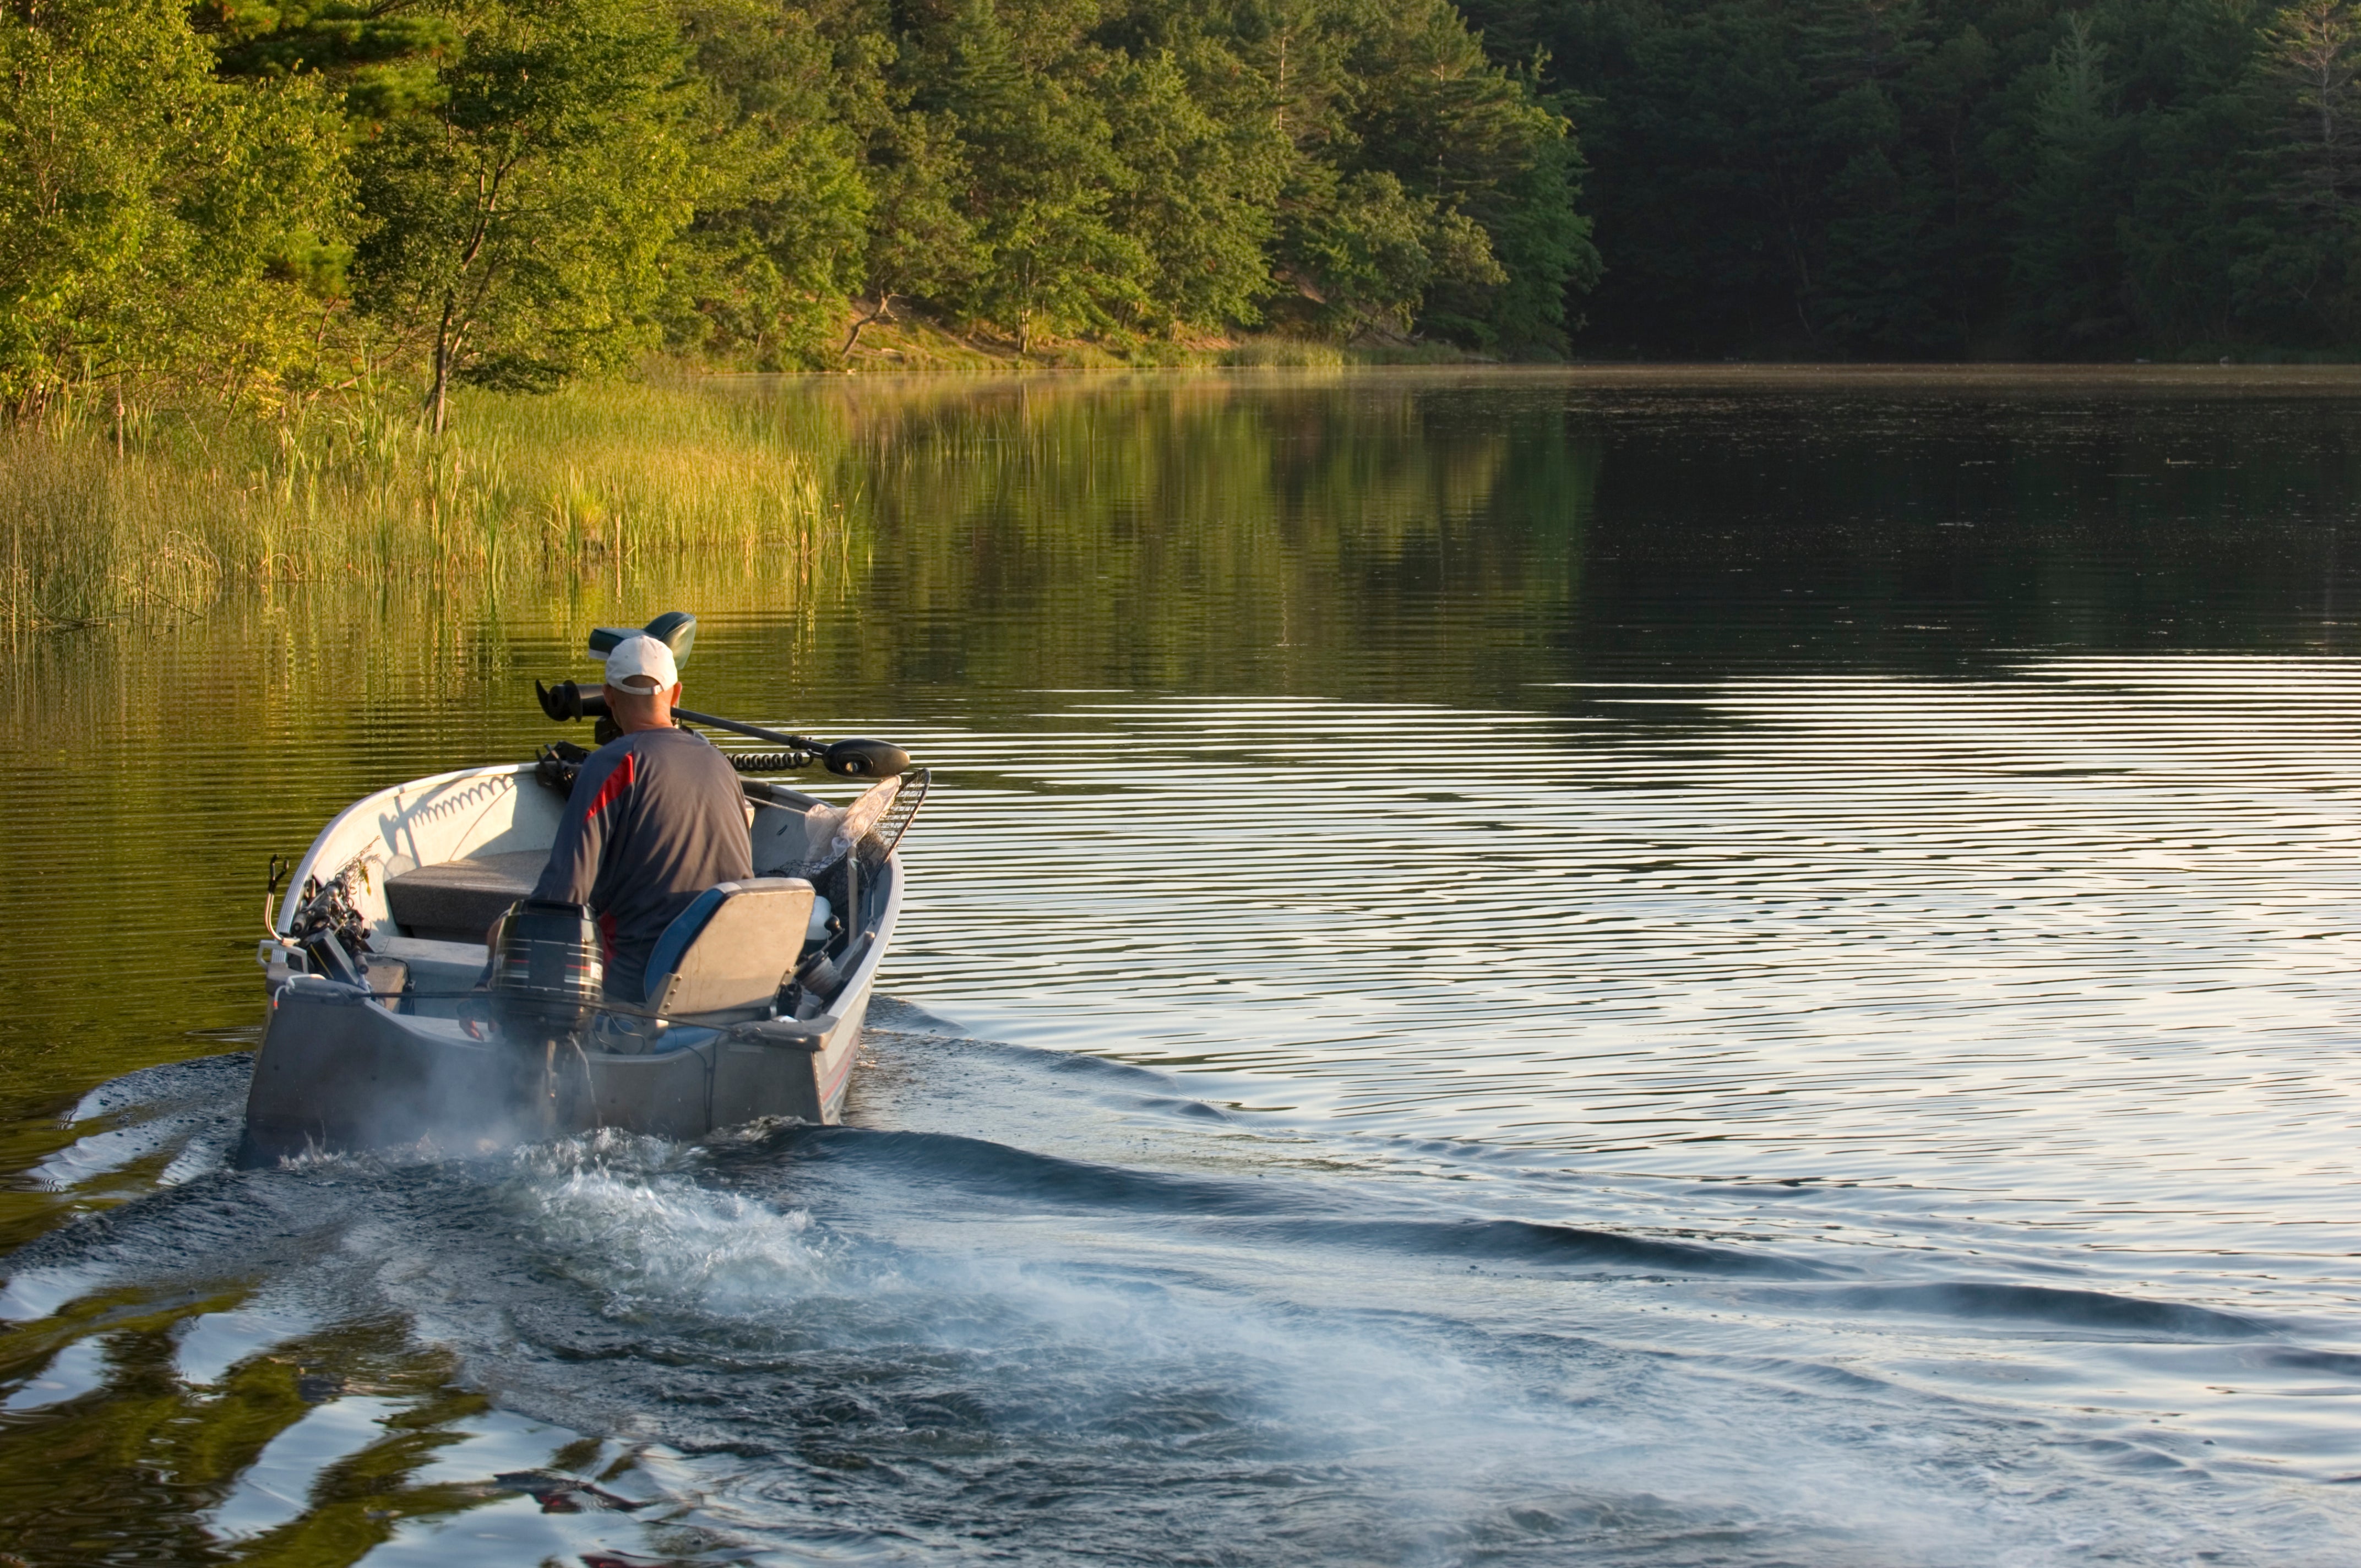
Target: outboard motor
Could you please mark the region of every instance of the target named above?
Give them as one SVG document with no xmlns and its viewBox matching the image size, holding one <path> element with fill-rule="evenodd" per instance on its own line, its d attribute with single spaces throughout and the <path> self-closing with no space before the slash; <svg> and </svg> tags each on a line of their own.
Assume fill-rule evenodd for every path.
<svg viewBox="0 0 2361 1568">
<path fill-rule="evenodd" d="M 598 933 L 586 905 L 527 898 L 513 905 L 500 919 L 494 937 L 489 988 L 506 1033 L 536 1041 L 581 1030 L 603 996 L 603 957 Z"/>
</svg>

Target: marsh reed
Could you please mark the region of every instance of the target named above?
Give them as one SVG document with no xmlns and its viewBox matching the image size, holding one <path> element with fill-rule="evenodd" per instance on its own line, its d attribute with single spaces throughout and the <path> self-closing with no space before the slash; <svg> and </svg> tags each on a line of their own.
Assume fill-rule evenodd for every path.
<svg viewBox="0 0 2361 1568">
<path fill-rule="evenodd" d="M 457 406 L 452 431 L 428 435 L 406 400 L 352 399 L 265 420 L 236 413 L 132 412 L 118 427 L 111 406 L 69 407 L 0 434 L 0 625 L 21 628 L 194 614 L 236 585 L 402 580 L 463 586 L 688 556 L 789 556 L 791 575 L 807 576 L 817 555 L 847 549 L 847 516 L 826 499 L 821 455 L 759 405 L 685 388 L 611 384 L 544 398 L 475 392 Z"/>
</svg>

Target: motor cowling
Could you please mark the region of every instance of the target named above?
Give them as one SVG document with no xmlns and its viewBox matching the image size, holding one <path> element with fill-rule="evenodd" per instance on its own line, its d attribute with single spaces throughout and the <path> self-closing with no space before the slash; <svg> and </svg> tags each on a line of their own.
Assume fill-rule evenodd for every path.
<svg viewBox="0 0 2361 1568">
<path fill-rule="evenodd" d="M 586 905 L 527 898 L 515 904 L 502 916 L 494 934 L 489 991 L 508 1028 L 528 1034 L 579 1030 L 603 1000 L 603 955 L 598 929 Z"/>
</svg>

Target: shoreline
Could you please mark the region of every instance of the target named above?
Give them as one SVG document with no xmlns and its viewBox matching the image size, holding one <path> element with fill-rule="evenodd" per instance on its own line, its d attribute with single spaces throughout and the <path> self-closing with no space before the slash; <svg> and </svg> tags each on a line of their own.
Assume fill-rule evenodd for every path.
<svg viewBox="0 0 2361 1568">
<path fill-rule="evenodd" d="M 1950 362 L 1696 361 L 1572 360 L 1549 363 L 1440 358 L 1427 362 L 1372 359 L 1321 364 L 1001 364 L 985 367 L 922 367 L 768 371 L 649 369 L 638 384 L 686 389 L 729 384 L 799 384 L 892 382 L 988 384 L 1013 378 L 1178 378 L 1369 374 L 1396 378 L 1466 376 L 1529 379 L 1795 381 L 1861 381 L 1894 385 L 1931 382 L 2069 381 L 2204 385 L 2230 378 L 2300 384 L 2343 380 L 2361 387 L 2361 362 Z M 581 388 L 634 383 L 583 383 Z"/>
<path fill-rule="evenodd" d="M 877 377 L 989 378 L 1110 372 L 1137 374 L 1308 370 L 1498 370 L 1521 373 L 1662 371 L 1802 373 L 1832 372 L 1887 378 L 1945 375 L 2173 372 L 2209 374 L 2222 369 L 2361 374 L 2361 354 L 2337 358 L 2263 345 L 2221 354 L 2223 345 L 2167 358 L 2080 361 L 1978 359 L 1892 361 L 1725 356 L 1712 359 L 1646 358 L 1613 354 L 1549 359 L 1509 359 L 1448 343 L 1410 338 L 1365 337 L 1347 343 L 1279 335 L 1213 335 L 1180 341 L 1053 340 L 1019 356 L 1011 343 L 960 331 L 916 312 L 884 322 L 865 323 L 859 340 L 834 366 L 771 371 L 706 369 L 686 360 L 651 359 L 642 376 L 868 378 Z"/>
</svg>

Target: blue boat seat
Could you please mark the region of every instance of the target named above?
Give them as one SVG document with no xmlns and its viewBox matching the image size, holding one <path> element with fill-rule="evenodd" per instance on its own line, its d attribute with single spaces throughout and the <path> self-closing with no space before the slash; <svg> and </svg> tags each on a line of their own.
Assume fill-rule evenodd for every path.
<svg viewBox="0 0 2361 1568">
<path fill-rule="evenodd" d="M 721 883 L 706 891 L 664 930 L 649 959 L 644 993 L 648 1010 L 661 1016 L 758 1012 L 766 1008 L 800 958 L 813 910 L 814 888 L 805 879 L 772 877 Z"/>
</svg>

